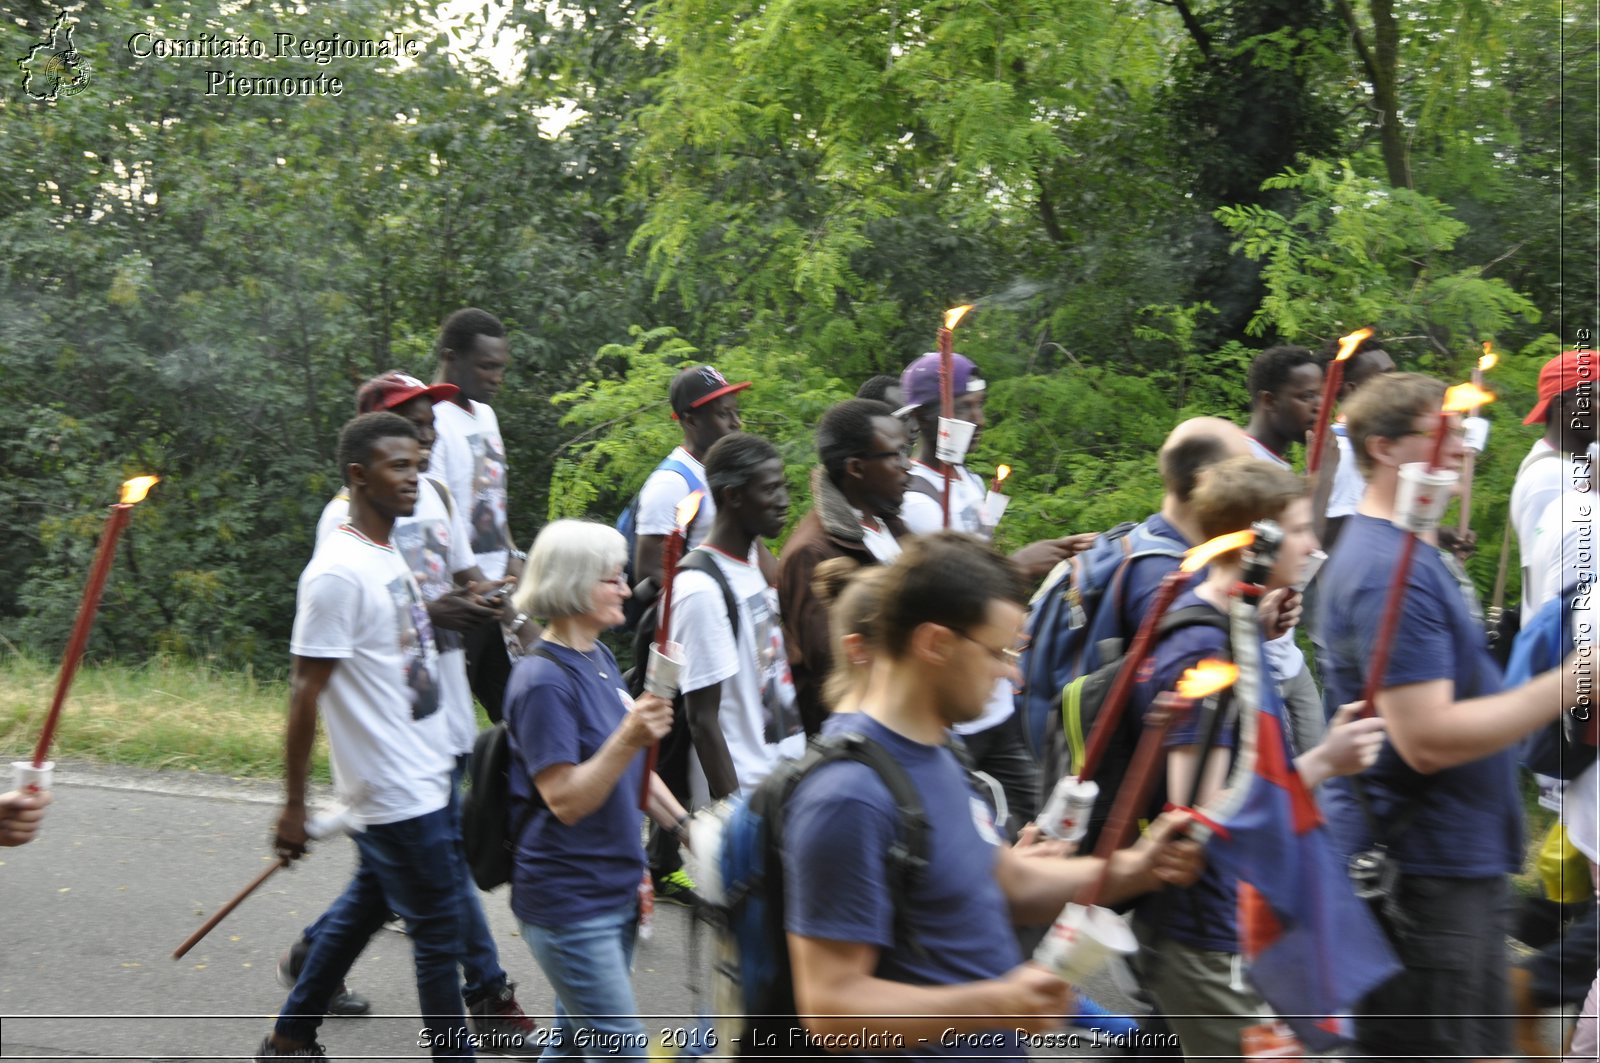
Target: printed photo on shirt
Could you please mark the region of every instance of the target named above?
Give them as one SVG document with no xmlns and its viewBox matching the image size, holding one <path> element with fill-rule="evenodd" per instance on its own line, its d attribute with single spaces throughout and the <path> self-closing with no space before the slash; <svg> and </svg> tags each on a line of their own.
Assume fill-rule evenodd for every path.
<svg viewBox="0 0 1600 1063">
<path fill-rule="evenodd" d="M 402 654 L 406 685 L 411 692 L 411 715 L 414 720 L 423 720 L 439 709 L 439 695 L 436 651 L 430 622 L 424 605 L 412 580 L 397 578 L 386 585 L 395 607 L 396 624 Z"/>
<path fill-rule="evenodd" d="M 802 731 L 795 704 L 795 692 L 775 606 L 775 592 L 768 588 L 746 599 L 745 610 L 751 618 L 765 714 L 764 737 L 769 744 L 775 744 Z"/>
<path fill-rule="evenodd" d="M 507 540 L 506 531 L 507 520 L 506 461 L 503 446 L 498 434 L 482 432 L 466 437 L 473 456 L 473 468 L 471 509 L 472 549 L 478 553 L 491 552 L 504 547 Z"/>
</svg>

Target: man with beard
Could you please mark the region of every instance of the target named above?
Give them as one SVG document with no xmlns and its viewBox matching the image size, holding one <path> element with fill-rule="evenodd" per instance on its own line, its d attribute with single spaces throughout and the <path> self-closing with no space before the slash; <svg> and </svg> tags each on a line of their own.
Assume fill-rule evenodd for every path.
<svg viewBox="0 0 1600 1063">
<path fill-rule="evenodd" d="M 818 465 L 811 473 L 813 508 L 798 522 L 779 558 L 778 596 L 801 722 L 808 737 L 818 733 L 827 711 L 820 692 L 833 664 L 827 606 L 814 595 L 811 584 L 817 565 L 828 558 L 849 557 L 864 565 L 889 563 L 900 554 L 898 539 L 908 533 L 898 516 L 910 471 L 910 449 L 905 429 L 886 403 L 854 398 L 831 407 L 821 418 L 817 432 Z"/>
</svg>

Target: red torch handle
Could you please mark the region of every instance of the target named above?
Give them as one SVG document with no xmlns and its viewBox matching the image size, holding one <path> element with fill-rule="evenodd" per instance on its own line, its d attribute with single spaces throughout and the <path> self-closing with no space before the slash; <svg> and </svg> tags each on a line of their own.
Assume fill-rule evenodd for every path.
<svg viewBox="0 0 1600 1063">
<path fill-rule="evenodd" d="M 1336 359 L 1328 365 L 1321 402 L 1316 418 L 1313 439 L 1307 458 L 1306 472 L 1308 477 L 1314 477 L 1320 467 L 1337 393 L 1341 385 L 1344 363 Z"/>
<path fill-rule="evenodd" d="M 947 327 L 941 327 L 938 334 L 938 342 L 940 358 L 940 404 L 941 416 L 948 419 L 954 419 L 953 384 L 953 331 Z M 942 527 L 948 530 L 950 526 L 950 508 L 953 472 L 950 463 L 940 459 L 943 470 L 943 485 L 941 506 L 942 514 Z"/>
<path fill-rule="evenodd" d="M 1401 548 L 1386 596 L 1384 608 L 1362 695 L 1366 705 L 1363 715 L 1376 714 L 1375 700 L 1385 674 L 1407 587 L 1409 572 L 1418 537 L 1415 532 L 1409 532 L 1402 541 Z M 1430 474 L 1439 468 L 1449 425 L 1449 412 L 1440 412 L 1435 432 L 1434 443 L 1427 467 Z"/>
<path fill-rule="evenodd" d="M 33 767 L 41 768 L 48 758 L 48 754 L 64 703 L 87 643 L 114 557 L 117 542 L 129 519 L 132 505 L 119 503 L 110 506 L 110 515 L 95 557 L 62 663 L 52 702 L 33 756 Z"/>
<path fill-rule="evenodd" d="M 1179 569 L 1165 576 L 1130 645 L 1088 738 L 1079 779 L 1086 782 L 1091 780 L 1101 761 L 1119 724 L 1121 715 L 1139 669 L 1148 651 L 1156 626 L 1190 575 Z"/>
<path fill-rule="evenodd" d="M 1157 697 L 1144 722 L 1144 728 L 1127 772 L 1120 786 L 1104 827 L 1097 842 L 1094 855 L 1105 861 L 1095 881 L 1074 900 L 1087 907 L 1095 905 L 1103 893 L 1109 874 L 1111 856 L 1125 844 L 1141 809 L 1147 804 L 1161 761 L 1165 738 L 1179 715 L 1192 708 L 1192 701 L 1168 692 Z"/>
</svg>

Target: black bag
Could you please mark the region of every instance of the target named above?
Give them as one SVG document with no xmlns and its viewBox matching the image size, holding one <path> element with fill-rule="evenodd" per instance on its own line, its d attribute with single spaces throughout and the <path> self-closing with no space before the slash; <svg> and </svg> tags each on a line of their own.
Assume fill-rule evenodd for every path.
<svg viewBox="0 0 1600 1063">
<path fill-rule="evenodd" d="M 467 768 L 468 789 L 463 799 L 462 832 L 465 855 L 474 880 L 480 889 L 491 890 L 510 880 L 516 845 L 531 816 L 543 803 L 531 781 L 532 799 L 519 811 L 514 830 L 506 831 L 512 805 L 509 782 L 512 758 L 511 741 L 506 723 L 501 721 L 477 734 Z M 555 662 L 569 678 L 576 679 L 570 668 L 542 644 L 529 652 Z"/>
</svg>

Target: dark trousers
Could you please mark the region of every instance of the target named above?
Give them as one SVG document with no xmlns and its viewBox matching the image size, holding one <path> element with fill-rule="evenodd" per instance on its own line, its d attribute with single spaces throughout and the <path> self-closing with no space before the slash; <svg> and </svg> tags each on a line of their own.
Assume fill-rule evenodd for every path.
<svg viewBox="0 0 1600 1063">
<path fill-rule="evenodd" d="M 502 719 L 504 695 L 513 664 L 506 649 L 501 625 L 497 619 L 462 634 L 469 682 L 473 695 L 483 707 L 491 723 L 499 723 Z"/>
</svg>

